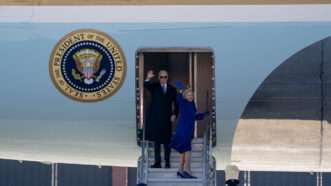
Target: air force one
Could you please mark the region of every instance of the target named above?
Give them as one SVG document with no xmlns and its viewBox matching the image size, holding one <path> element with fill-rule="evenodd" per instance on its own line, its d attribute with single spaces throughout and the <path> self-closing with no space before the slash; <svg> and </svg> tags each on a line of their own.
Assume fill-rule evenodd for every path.
<svg viewBox="0 0 331 186">
<path fill-rule="evenodd" d="M 172 84 L 178 79 L 193 87 L 198 110 L 209 109 L 212 113 L 209 119 L 196 123 L 194 143 L 201 144 L 202 159 L 212 162 L 207 165 L 222 171 L 226 165 L 233 164 L 244 170 L 291 171 L 331 171 L 331 109 L 330 105 L 331 51 L 331 5 L 243 5 L 239 6 L 15 6 L 0 6 L 0 49 L 1 63 L 0 108 L 0 158 L 55 163 L 145 167 L 144 157 L 150 154 L 141 149 L 146 147 L 142 137 L 149 97 L 142 84 L 148 70 L 167 69 Z"/>
</svg>

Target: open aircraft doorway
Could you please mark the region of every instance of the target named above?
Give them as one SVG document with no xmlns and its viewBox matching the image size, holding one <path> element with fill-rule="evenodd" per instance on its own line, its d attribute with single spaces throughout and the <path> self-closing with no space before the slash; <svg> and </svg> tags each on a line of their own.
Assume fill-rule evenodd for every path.
<svg viewBox="0 0 331 186">
<path fill-rule="evenodd" d="M 193 185 L 212 185 L 216 184 L 216 161 L 212 154 L 212 148 L 216 141 L 215 93 L 214 62 L 213 52 L 209 49 L 166 49 L 142 49 L 137 52 L 136 61 L 136 94 L 137 128 L 137 141 L 141 148 L 141 155 L 138 160 L 137 183 L 143 183 L 149 185 L 163 185 L 167 182 L 167 185 Z M 159 123 L 149 123 L 152 111 L 156 108 L 154 102 L 157 99 L 169 99 L 172 93 L 162 94 L 162 89 L 157 89 L 158 84 L 154 84 L 154 90 L 143 85 L 151 85 L 151 83 L 144 84 L 145 79 L 150 70 L 154 70 L 154 79 L 147 80 L 158 82 L 165 81 L 161 76 L 166 76 L 164 72 L 158 74 L 162 70 L 168 71 L 167 78 L 167 83 L 171 85 L 176 85 L 176 81 L 181 81 L 186 88 L 193 88 L 194 99 L 198 112 L 202 112 L 207 110 L 211 113 L 209 117 L 195 123 L 193 139 L 191 142 L 192 148 L 190 151 L 191 162 L 193 177 L 198 179 L 183 179 L 176 176 L 178 169 L 182 164 L 181 155 L 173 149 L 167 156 L 167 147 L 162 148 L 164 153 L 157 153 L 156 149 L 158 148 L 156 144 L 161 144 L 160 142 L 154 143 L 150 143 L 146 139 L 151 139 L 150 135 L 153 129 L 151 126 Z M 176 121 L 172 123 L 172 134 L 175 130 L 181 113 L 180 111 Z M 153 134 L 161 139 L 163 132 L 159 133 L 159 129 Z M 151 105 L 151 96 L 147 88 L 153 91 L 153 102 Z M 156 160 L 161 158 L 160 154 L 164 154 L 164 162 Z M 146 120 L 148 120 L 148 127 L 146 130 Z M 158 115 L 160 111 L 153 113 Z M 168 135 L 165 128 L 164 132 Z M 185 178 L 193 178 L 191 176 Z M 173 112 L 175 110 L 173 105 Z M 164 146 L 168 145 L 164 143 Z"/>
<path fill-rule="evenodd" d="M 143 132 L 147 110 L 150 103 L 150 96 L 148 91 L 143 88 L 143 84 L 148 70 L 153 70 L 157 78 L 157 73 L 161 70 L 167 70 L 169 78 L 168 82 L 174 86 L 176 81 L 178 80 L 182 82 L 187 86 L 192 88 L 194 92 L 194 100 L 199 111 L 209 110 L 211 114 L 210 119 L 196 122 L 195 127 L 194 137 L 199 138 L 203 137 L 206 126 L 210 123 L 212 136 L 212 144 L 216 145 L 216 137 L 215 94 L 215 85 L 214 58 L 212 50 L 208 49 L 184 49 L 186 48 L 179 49 L 177 48 L 173 49 L 169 48 L 147 49 L 139 49 L 136 54 L 136 98 L 137 132 L 137 139 L 138 145 L 143 138 Z M 176 121 L 172 127 L 174 132 L 176 126 Z M 154 77 L 154 81 L 158 81 L 158 79 Z"/>
</svg>

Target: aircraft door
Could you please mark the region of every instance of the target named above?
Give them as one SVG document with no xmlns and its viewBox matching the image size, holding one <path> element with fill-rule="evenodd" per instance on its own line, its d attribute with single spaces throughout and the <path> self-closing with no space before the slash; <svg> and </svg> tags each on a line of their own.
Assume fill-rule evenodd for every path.
<svg viewBox="0 0 331 186">
<path fill-rule="evenodd" d="M 214 79 L 215 81 L 214 72 L 214 64 L 213 53 L 209 52 L 198 52 L 196 53 L 192 53 L 192 58 L 191 63 L 192 73 L 193 87 L 196 105 L 197 105 L 198 111 L 203 112 L 207 110 L 210 112 L 210 118 L 199 121 L 196 122 L 196 126 L 195 137 L 203 137 L 205 129 L 209 122 L 213 130 L 213 137 L 216 143 L 216 139 L 215 105 L 215 97 L 214 88 L 215 84 Z"/>
</svg>

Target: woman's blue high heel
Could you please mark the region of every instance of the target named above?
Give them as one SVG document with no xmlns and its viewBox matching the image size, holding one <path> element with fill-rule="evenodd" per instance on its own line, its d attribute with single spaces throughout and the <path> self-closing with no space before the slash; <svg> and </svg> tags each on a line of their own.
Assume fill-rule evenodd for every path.
<svg viewBox="0 0 331 186">
<path fill-rule="evenodd" d="M 185 178 L 185 177 L 182 172 L 178 171 L 177 172 L 177 177 L 184 178 Z"/>
<path fill-rule="evenodd" d="M 183 171 L 183 176 L 186 178 L 196 179 L 198 177 L 193 176 L 187 172 L 185 171 Z"/>
</svg>

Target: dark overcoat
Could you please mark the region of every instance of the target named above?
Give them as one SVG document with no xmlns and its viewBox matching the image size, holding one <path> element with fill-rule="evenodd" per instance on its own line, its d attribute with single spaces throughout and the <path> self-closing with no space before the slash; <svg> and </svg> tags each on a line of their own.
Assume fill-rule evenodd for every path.
<svg viewBox="0 0 331 186">
<path fill-rule="evenodd" d="M 178 107 L 176 101 L 176 89 L 168 83 L 167 86 L 167 90 L 165 94 L 163 91 L 160 82 L 154 83 L 148 81 L 144 81 L 144 86 L 150 93 L 151 97 L 151 101 L 146 114 L 145 131 L 145 138 L 146 140 L 158 142 L 162 144 L 166 144 L 170 143 L 172 132 L 172 125 L 170 119 L 171 115 L 174 114 L 178 115 Z"/>
</svg>

